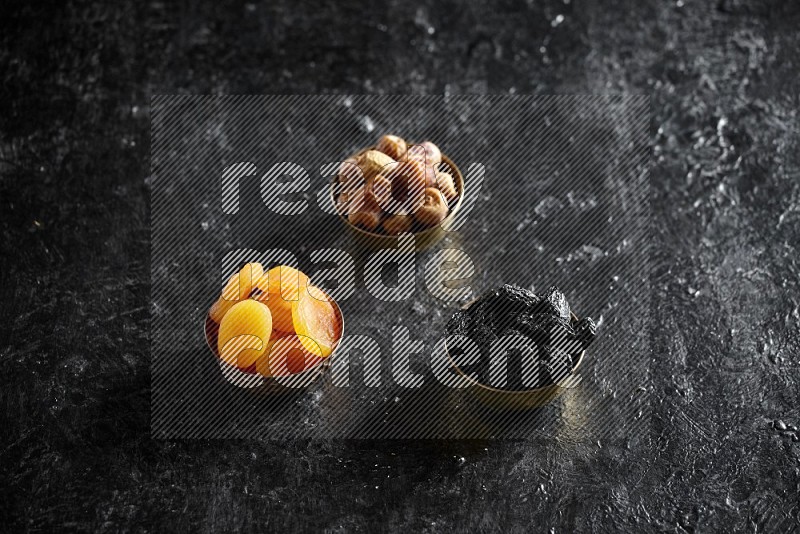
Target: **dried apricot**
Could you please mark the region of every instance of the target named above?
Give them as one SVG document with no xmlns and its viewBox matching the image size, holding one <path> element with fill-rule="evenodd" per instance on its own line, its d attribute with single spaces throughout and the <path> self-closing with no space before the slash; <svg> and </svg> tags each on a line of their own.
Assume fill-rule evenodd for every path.
<svg viewBox="0 0 800 534">
<path fill-rule="evenodd" d="M 301 372 L 312 367 L 321 362 L 321 358 L 308 350 L 297 335 L 286 335 L 271 342 L 267 354 L 261 357 L 256 363 L 256 371 L 263 376 L 284 376 Z M 306 343 L 313 344 L 313 340 L 307 340 Z"/>
<path fill-rule="evenodd" d="M 278 331 L 290 333 L 294 332 L 292 317 L 292 302 L 298 300 L 302 294 L 305 294 L 309 281 L 308 276 L 298 270 L 288 266 L 282 265 L 270 269 L 258 280 L 257 286 L 263 292 L 257 299 L 268 306 L 271 312 L 274 326 Z"/>
<path fill-rule="evenodd" d="M 249 298 L 258 280 L 263 276 L 263 269 L 260 263 L 253 262 L 247 264 L 238 272 L 231 276 L 218 299 L 212 306 L 209 312 L 211 319 L 218 324 L 221 322 L 225 314 L 237 303 Z"/>
<path fill-rule="evenodd" d="M 241 369 L 248 369 L 261 357 L 267 353 L 270 338 L 272 334 L 272 317 L 269 308 L 256 300 L 248 299 L 234 304 L 223 317 L 220 326 L 218 336 L 218 351 L 222 360 Z"/>
<path fill-rule="evenodd" d="M 325 357 L 330 355 L 341 337 L 342 325 L 336 308 L 329 297 L 319 288 L 309 285 L 306 293 L 301 295 L 300 299 L 292 303 L 292 315 L 295 331 L 304 347 L 316 356 Z"/>
</svg>

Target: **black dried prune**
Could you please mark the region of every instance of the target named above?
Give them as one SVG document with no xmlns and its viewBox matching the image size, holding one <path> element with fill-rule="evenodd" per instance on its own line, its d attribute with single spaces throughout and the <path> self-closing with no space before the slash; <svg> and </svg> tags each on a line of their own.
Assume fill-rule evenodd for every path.
<svg viewBox="0 0 800 534">
<path fill-rule="evenodd" d="M 589 317 L 584 317 L 577 322 L 574 328 L 576 336 L 581 343 L 582 347 L 585 348 L 591 344 L 596 335 L 596 326 L 593 320 Z"/>
<path fill-rule="evenodd" d="M 551 286 L 542 297 L 537 308 L 537 312 L 551 314 L 565 324 L 569 324 L 571 319 L 571 311 L 565 295 L 555 286 Z"/>
<path fill-rule="evenodd" d="M 596 334 L 596 324 L 587 317 L 573 323 L 571 311 L 565 295 L 555 286 L 551 286 L 542 296 L 509 284 L 485 293 L 466 310 L 454 314 L 447 326 L 447 334 L 452 335 L 466 335 L 477 344 L 481 351 L 481 363 L 472 367 L 476 370 L 481 369 L 481 382 L 486 383 L 492 352 L 500 351 L 509 358 L 506 363 L 507 385 L 503 388 L 513 390 L 536 388 L 559 382 L 571 373 L 578 361 L 582 352 L 593 340 Z M 515 336 L 506 342 L 495 344 L 503 336 Z M 530 343 L 519 344 L 520 337 Z"/>
<path fill-rule="evenodd" d="M 449 320 L 446 327 L 446 333 L 449 335 L 467 335 L 469 331 L 470 317 L 466 311 L 457 311 Z"/>
</svg>

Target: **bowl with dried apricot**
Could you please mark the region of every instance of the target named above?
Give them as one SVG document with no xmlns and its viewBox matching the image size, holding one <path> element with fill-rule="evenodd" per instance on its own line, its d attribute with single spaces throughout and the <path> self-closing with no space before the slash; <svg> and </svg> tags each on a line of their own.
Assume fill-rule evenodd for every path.
<svg viewBox="0 0 800 534">
<path fill-rule="evenodd" d="M 300 388 L 308 386 L 325 371 L 343 335 L 344 322 L 339 306 L 331 297 L 312 283 L 308 276 L 295 268 L 283 265 L 264 270 L 261 264 L 253 262 L 247 264 L 229 279 L 218 298 L 211 307 L 205 321 L 205 336 L 209 347 L 225 369 L 241 379 L 262 377 L 266 383 L 279 389 Z"/>
<path fill-rule="evenodd" d="M 340 167 L 331 189 L 337 213 L 351 231 L 371 244 L 380 245 L 395 243 L 398 235 L 411 232 L 414 236 L 417 250 L 425 248 L 440 240 L 451 224 L 463 201 L 465 185 L 461 171 L 434 143 L 427 141 L 417 144 L 409 143 L 397 135 L 383 135 L 376 146 L 363 149 L 345 160 Z"/>
</svg>

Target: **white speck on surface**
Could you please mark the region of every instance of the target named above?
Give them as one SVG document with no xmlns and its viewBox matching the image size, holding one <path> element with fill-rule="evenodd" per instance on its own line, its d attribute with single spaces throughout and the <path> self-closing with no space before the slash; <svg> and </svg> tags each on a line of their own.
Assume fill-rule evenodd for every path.
<svg viewBox="0 0 800 534">
<path fill-rule="evenodd" d="M 536 215 L 542 218 L 546 218 L 551 215 L 556 211 L 562 208 L 563 204 L 556 198 L 552 196 L 548 196 L 541 200 L 534 209 Z"/>
<path fill-rule="evenodd" d="M 367 133 L 371 133 L 375 129 L 375 125 L 372 119 L 367 115 L 365 115 L 359 119 L 359 124 L 362 130 Z"/>
</svg>

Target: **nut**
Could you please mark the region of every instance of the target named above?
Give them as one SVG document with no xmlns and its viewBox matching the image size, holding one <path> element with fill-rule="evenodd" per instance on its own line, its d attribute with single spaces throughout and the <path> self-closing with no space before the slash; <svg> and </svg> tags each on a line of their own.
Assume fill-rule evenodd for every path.
<svg viewBox="0 0 800 534">
<path fill-rule="evenodd" d="M 446 218 L 448 211 L 448 204 L 443 194 L 439 189 L 433 188 L 426 188 L 424 192 L 424 200 L 422 205 L 416 210 L 415 215 L 416 219 L 425 227 L 431 227 L 437 225 Z"/>
<path fill-rule="evenodd" d="M 447 200 L 450 201 L 457 197 L 458 195 L 453 176 L 451 174 L 444 172 L 438 172 L 436 175 L 436 184 L 438 188 L 444 195 Z"/>
<path fill-rule="evenodd" d="M 363 172 L 365 180 L 369 180 L 381 173 L 385 174 L 389 171 L 384 171 L 384 168 L 395 163 L 395 160 L 389 156 L 377 150 L 370 150 L 359 156 L 358 163 Z"/>
<path fill-rule="evenodd" d="M 421 161 L 427 165 L 436 165 L 442 162 L 441 152 L 435 144 L 429 141 L 426 141 L 420 144 L 410 146 L 407 151 L 407 159 L 410 160 L 414 159 Z"/>
<path fill-rule="evenodd" d="M 407 150 L 407 146 L 406 142 L 403 138 L 393 135 L 384 135 L 379 140 L 376 148 L 380 151 L 396 160 L 401 160 L 405 158 Z"/>
<path fill-rule="evenodd" d="M 410 232 L 413 222 L 413 218 L 408 215 L 391 215 L 383 223 L 383 228 L 388 235 L 398 235 L 403 233 Z"/>
</svg>

